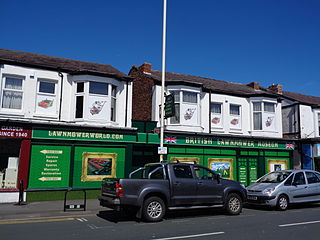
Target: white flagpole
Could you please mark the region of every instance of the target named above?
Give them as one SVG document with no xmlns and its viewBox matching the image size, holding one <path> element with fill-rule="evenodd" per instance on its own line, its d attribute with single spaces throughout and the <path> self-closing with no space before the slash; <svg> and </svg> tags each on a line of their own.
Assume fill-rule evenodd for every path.
<svg viewBox="0 0 320 240">
<path fill-rule="evenodd" d="M 163 0 L 163 27 L 162 46 L 162 76 L 161 97 L 161 101 L 160 128 L 160 145 L 161 149 L 163 148 L 164 136 L 164 98 L 165 78 L 165 70 L 166 50 L 166 16 L 167 4 L 167 0 Z M 160 154 L 160 161 L 163 161 L 163 154 Z"/>
</svg>

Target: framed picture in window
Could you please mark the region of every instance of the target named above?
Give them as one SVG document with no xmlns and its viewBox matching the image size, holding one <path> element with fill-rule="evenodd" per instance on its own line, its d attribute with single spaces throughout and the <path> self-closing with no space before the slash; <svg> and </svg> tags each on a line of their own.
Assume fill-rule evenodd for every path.
<svg viewBox="0 0 320 240">
<path fill-rule="evenodd" d="M 106 120 L 108 116 L 108 109 L 107 105 L 108 105 L 106 97 L 94 96 L 90 96 L 89 98 L 88 107 L 87 111 L 88 111 L 87 115 L 89 120 Z"/>
<path fill-rule="evenodd" d="M 55 96 L 38 95 L 37 98 L 36 106 L 36 110 L 38 113 L 55 114 L 56 114 L 56 100 Z"/>
<path fill-rule="evenodd" d="M 221 175 L 221 177 L 228 179 L 233 179 L 233 159 L 229 158 L 208 158 L 208 164 L 210 169 Z"/>
<path fill-rule="evenodd" d="M 278 159 L 268 159 L 267 162 L 268 166 L 267 164 L 267 170 L 268 172 L 277 171 L 286 170 L 288 169 L 287 165 L 288 167 L 288 160 Z"/>
<path fill-rule="evenodd" d="M 104 178 L 109 178 L 116 177 L 116 168 L 117 154 L 115 153 L 99 153 L 85 152 L 83 153 L 82 162 L 82 173 L 81 180 L 82 182 L 91 181 L 100 181 Z"/>
</svg>

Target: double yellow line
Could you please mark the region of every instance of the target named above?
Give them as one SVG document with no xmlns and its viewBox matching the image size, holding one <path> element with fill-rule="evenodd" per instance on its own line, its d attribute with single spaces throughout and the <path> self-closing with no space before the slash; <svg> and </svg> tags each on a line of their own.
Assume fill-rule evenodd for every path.
<svg viewBox="0 0 320 240">
<path fill-rule="evenodd" d="M 67 217 L 69 218 L 55 218 L 37 219 L 32 219 L 14 220 L 9 220 L 1 221 L 0 219 L 0 225 L 9 224 L 15 224 L 32 223 L 42 223 L 51 222 L 68 221 L 75 220 L 75 218 L 71 217 Z"/>
</svg>

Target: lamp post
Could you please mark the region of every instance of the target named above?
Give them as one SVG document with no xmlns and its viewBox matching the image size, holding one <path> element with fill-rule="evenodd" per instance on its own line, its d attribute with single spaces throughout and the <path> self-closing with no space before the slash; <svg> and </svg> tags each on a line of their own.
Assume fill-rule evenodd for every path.
<svg viewBox="0 0 320 240">
<path fill-rule="evenodd" d="M 161 91 L 161 105 L 160 112 L 161 110 L 160 117 L 160 146 L 161 150 L 163 149 L 164 135 L 164 98 L 165 78 L 165 70 L 166 50 L 166 16 L 167 4 L 167 0 L 163 0 L 163 26 L 162 45 L 162 72 Z M 163 161 L 163 154 L 161 151 L 160 156 L 160 161 Z"/>
</svg>

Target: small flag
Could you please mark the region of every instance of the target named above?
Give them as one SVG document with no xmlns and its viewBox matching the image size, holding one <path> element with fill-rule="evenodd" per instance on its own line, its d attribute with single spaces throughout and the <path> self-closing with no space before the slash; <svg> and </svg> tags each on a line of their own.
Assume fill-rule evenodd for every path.
<svg viewBox="0 0 320 240">
<path fill-rule="evenodd" d="M 164 140 L 165 143 L 172 143 L 176 144 L 177 142 L 177 138 L 175 137 L 169 136 L 171 137 L 166 136 Z"/>
<path fill-rule="evenodd" d="M 286 149 L 294 149 L 295 145 L 293 144 L 286 144 Z"/>
</svg>

